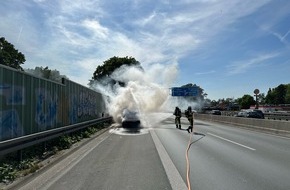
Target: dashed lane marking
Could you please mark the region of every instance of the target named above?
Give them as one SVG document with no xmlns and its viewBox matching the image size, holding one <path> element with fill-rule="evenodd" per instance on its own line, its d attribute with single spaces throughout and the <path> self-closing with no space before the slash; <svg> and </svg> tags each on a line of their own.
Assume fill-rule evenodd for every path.
<svg viewBox="0 0 290 190">
<path fill-rule="evenodd" d="M 257 150 L 255 149 L 250 147 L 236 142 L 222 137 L 211 133 L 206 133 L 210 135 L 218 138 L 231 143 L 234 144 L 235 144 L 242 147 L 249 149 L 253 151 Z"/>
</svg>

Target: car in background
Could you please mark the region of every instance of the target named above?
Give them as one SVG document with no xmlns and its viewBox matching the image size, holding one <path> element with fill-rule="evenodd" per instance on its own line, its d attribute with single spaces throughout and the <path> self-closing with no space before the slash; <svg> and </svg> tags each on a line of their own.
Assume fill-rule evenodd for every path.
<svg viewBox="0 0 290 190">
<path fill-rule="evenodd" d="M 252 118 L 264 119 L 264 115 L 262 112 L 262 115 L 259 109 L 259 111 L 253 110 L 245 110 L 238 112 L 239 113 L 235 116 L 237 117 L 241 117 Z"/>
<path fill-rule="evenodd" d="M 266 118 L 264 117 L 264 113 L 262 111 L 258 109 L 254 109 L 253 111 L 257 112 L 260 116 L 261 120 L 262 119 Z"/>
<path fill-rule="evenodd" d="M 247 114 L 247 118 L 255 118 L 262 119 L 262 116 L 257 112 L 253 110 L 248 110 Z"/>
<path fill-rule="evenodd" d="M 139 113 L 136 111 L 131 110 L 127 109 L 124 109 L 122 115 L 122 127 L 125 128 L 130 128 L 139 127 L 141 122 L 140 123 Z"/>
<path fill-rule="evenodd" d="M 221 111 L 219 110 L 212 110 L 210 113 L 213 115 L 221 115 Z"/>
<path fill-rule="evenodd" d="M 236 117 L 247 117 L 247 111 L 241 111 L 237 113 Z"/>
</svg>

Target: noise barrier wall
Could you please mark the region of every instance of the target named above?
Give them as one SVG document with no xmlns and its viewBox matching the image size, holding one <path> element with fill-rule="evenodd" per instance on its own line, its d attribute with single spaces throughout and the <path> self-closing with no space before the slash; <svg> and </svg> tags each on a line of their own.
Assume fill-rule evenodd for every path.
<svg viewBox="0 0 290 190">
<path fill-rule="evenodd" d="M 55 128 L 57 128 L 89 120 L 101 118 L 105 112 L 105 103 L 103 95 L 86 87 L 72 81 L 63 78 L 60 83 L 30 75 L 24 72 L 0 65 L 0 141 L 6 140 L 43 131 Z"/>
</svg>

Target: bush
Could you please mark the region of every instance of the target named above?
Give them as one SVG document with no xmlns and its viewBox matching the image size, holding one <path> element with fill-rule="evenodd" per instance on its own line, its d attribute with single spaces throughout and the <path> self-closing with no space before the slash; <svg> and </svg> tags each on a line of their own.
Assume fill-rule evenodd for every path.
<svg viewBox="0 0 290 190">
<path fill-rule="evenodd" d="M 64 136 L 60 137 L 59 136 L 58 143 L 58 147 L 61 149 L 59 150 L 66 149 L 70 148 L 73 143 L 73 138 L 71 136 L 67 135 Z"/>
<path fill-rule="evenodd" d="M 6 183 L 10 181 L 14 181 L 12 180 L 16 179 L 17 175 L 16 177 L 16 172 L 13 166 L 14 165 L 3 163 L 0 167 L 0 181 Z"/>
</svg>

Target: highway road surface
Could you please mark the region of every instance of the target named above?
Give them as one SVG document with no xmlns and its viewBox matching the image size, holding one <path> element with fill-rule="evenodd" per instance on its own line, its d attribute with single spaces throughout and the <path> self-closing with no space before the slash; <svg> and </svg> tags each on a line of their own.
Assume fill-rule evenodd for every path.
<svg viewBox="0 0 290 190">
<path fill-rule="evenodd" d="M 43 189 L 56 190 L 161 190 L 180 190 L 184 189 L 199 190 L 290 190 L 290 139 L 284 138 L 243 129 L 234 126 L 195 120 L 194 125 L 195 134 L 190 134 L 185 130 L 189 124 L 186 119 L 182 117 L 182 130 L 176 129 L 173 114 L 163 113 L 157 113 L 147 117 L 148 122 L 143 123 L 143 129 L 124 129 L 116 126 L 94 139 L 65 158 L 46 169 L 34 175 L 13 189 L 39 190 Z"/>
</svg>

